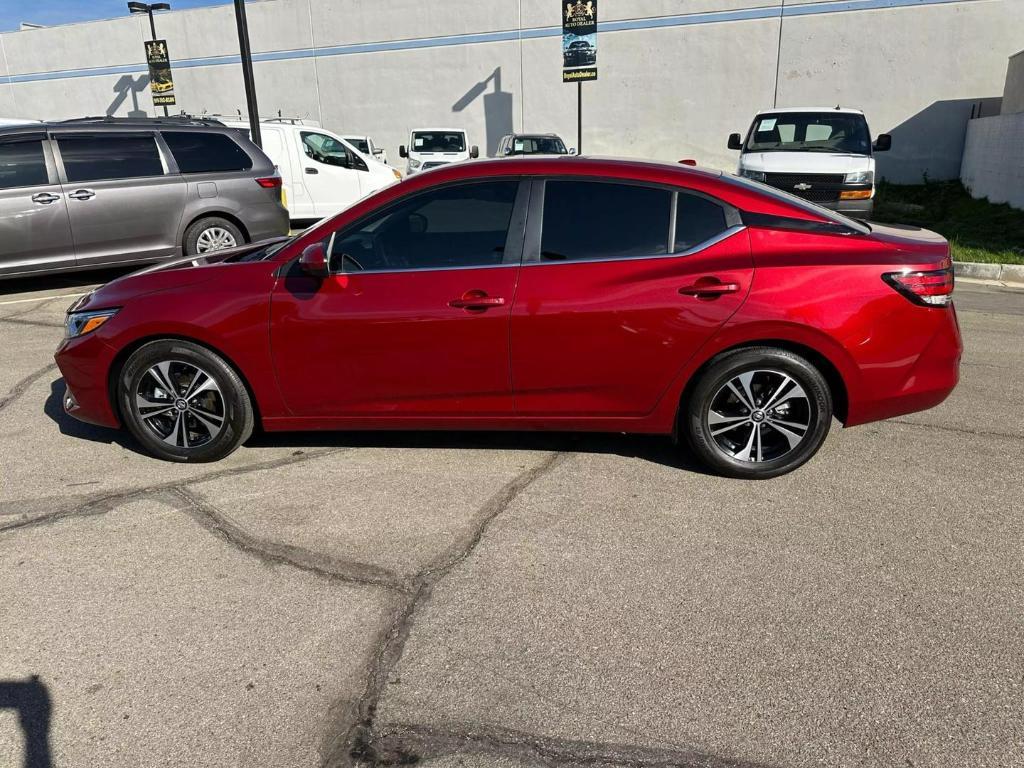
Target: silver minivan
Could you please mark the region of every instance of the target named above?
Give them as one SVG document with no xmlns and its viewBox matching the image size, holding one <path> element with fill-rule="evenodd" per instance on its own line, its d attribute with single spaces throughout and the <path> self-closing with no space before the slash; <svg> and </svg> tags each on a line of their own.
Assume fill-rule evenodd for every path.
<svg viewBox="0 0 1024 768">
<path fill-rule="evenodd" d="M 290 220 L 281 199 L 281 179 L 270 159 L 250 140 L 246 132 L 209 119 L 185 118 L 94 118 L 0 128 L 0 278 L 153 261 L 177 256 L 197 254 L 287 234 Z"/>
</svg>

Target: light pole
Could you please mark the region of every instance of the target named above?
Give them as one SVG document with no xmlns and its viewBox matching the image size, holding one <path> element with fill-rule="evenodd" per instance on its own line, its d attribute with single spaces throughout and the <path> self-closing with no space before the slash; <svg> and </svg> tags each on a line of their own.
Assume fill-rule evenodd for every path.
<svg viewBox="0 0 1024 768">
<path fill-rule="evenodd" d="M 169 11 L 171 8 L 170 3 L 164 2 L 146 4 L 142 2 L 128 2 L 127 6 L 131 14 L 146 13 L 148 16 L 151 29 L 151 40 L 157 40 L 153 15 L 153 11 Z M 166 104 L 163 108 L 165 118 L 169 114 Z"/>
<path fill-rule="evenodd" d="M 240 55 L 250 128 L 250 136 L 254 143 L 262 147 L 258 110 L 253 73 L 253 68 L 247 24 L 245 5 L 245 0 L 234 0 L 237 30 L 239 41 Z"/>
</svg>

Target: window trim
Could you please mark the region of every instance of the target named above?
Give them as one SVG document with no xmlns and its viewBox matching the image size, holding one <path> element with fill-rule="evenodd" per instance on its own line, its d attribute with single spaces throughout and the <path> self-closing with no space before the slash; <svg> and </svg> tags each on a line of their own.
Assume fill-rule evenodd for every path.
<svg viewBox="0 0 1024 768">
<path fill-rule="evenodd" d="M 697 190 L 670 184 L 633 179 L 625 179 L 571 175 L 538 177 L 533 182 L 524 251 L 523 266 L 549 266 L 621 261 L 625 262 L 686 257 L 703 251 L 731 237 L 747 228 L 738 209 L 712 196 Z M 671 193 L 669 223 L 666 234 L 666 252 L 647 255 L 593 257 L 585 259 L 561 260 L 544 260 L 541 256 L 545 194 L 547 181 L 568 181 L 602 183 L 662 189 Z M 721 207 L 725 215 L 727 228 L 708 239 L 683 251 L 675 251 L 675 234 L 678 197 L 680 193 L 701 197 Z"/>
<path fill-rule="evenodd" d="M 342 227 L 335 229 L 326 237 L 332 246 L 335 239 L 361 226 L 378 215 L 384 215 L 418 197 L 447 188 L 499 181 L 510 181 L 518 183 L 509 224 L 501 263 L 465 266 L 423 267 L 345 271 L 343 260 L 341 269 L 329 271 L 330 276 L 428 272 L 517 267 L 522 266 L 523 242 L 523 231 L 526 225 L 530 208 L 531 193 L 529 180 L 516 176 L 481 177 L 470 179 L 460 179 L 412 192 L 371 211 Z M 330 251 L 326 256 L 330 262 Z"/>
<path fill-rule="evenodd" d="M 80 186 L 88 186 L 100 184 L 139 181 L 165 178 L 171 175 L 168 160 L 162 140 L 157 130 L 147 131 L 55 131 L 50 134 L 50 138 L 59 178 L 61 184 Z M 64 156 L 59 144 L 61 138 L 135 138 L 141 136 L 153 139 L 163 171 L 159 174 L 140 176 L 121 176 L 110 178 L 73 181 L 69 180 L 64 162 Z"/>
</svg>

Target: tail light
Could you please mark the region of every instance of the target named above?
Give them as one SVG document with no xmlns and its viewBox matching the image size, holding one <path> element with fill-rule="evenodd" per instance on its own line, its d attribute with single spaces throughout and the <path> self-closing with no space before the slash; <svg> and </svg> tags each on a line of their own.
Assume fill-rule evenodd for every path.
<svg viewBox="0 0 1024 768">
<path fill-rule="evenodd" d="M 270 189 L 282 187 L 283 181 L 280 176 L 276 176 L 272 177 L 256 178 L 256 183 L 261 187 Z"/>
<path fill-rule="evenodd" d="M 889 285 L 915 303 L 925 306 L 936 307 L 948 306 L 951 302 L 954 286 L 954 275 L 951 260 L 947 257 L 942 263 L 942 268 L 936 270 L 895 272 L 886 273 L 881 276 Z"/>
</svg>

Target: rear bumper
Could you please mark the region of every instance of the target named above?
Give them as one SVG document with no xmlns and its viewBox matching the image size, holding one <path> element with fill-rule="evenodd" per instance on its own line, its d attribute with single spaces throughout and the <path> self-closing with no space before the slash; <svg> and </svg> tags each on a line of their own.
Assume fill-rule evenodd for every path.
<svg viewBox="0 0 1024 768">
<path fill-rule="evenodd" d="M 71 416 L 81 421 L 101 426 L 114 428 L 121 427 L 120 421 L 111 404 L 108 386 L 108 372 L 116 354 L 115 350 L 105 343 L 97 336 L 88 335 L 74 339 L 65 339 L 58 348 L 54 357 L 66 385 L 66 391 L 63 400 L 64 409 Z"/>
<path fill-rule="evenodd" d="M 262 240 L 289 234 L 290 230 L 290 220 L 288 210 L 278 202 L 261 205 L 254 205 L 245 209 L 245 216 L 243 220 L 251 242 L 257 242 Z"/>
</svg>

